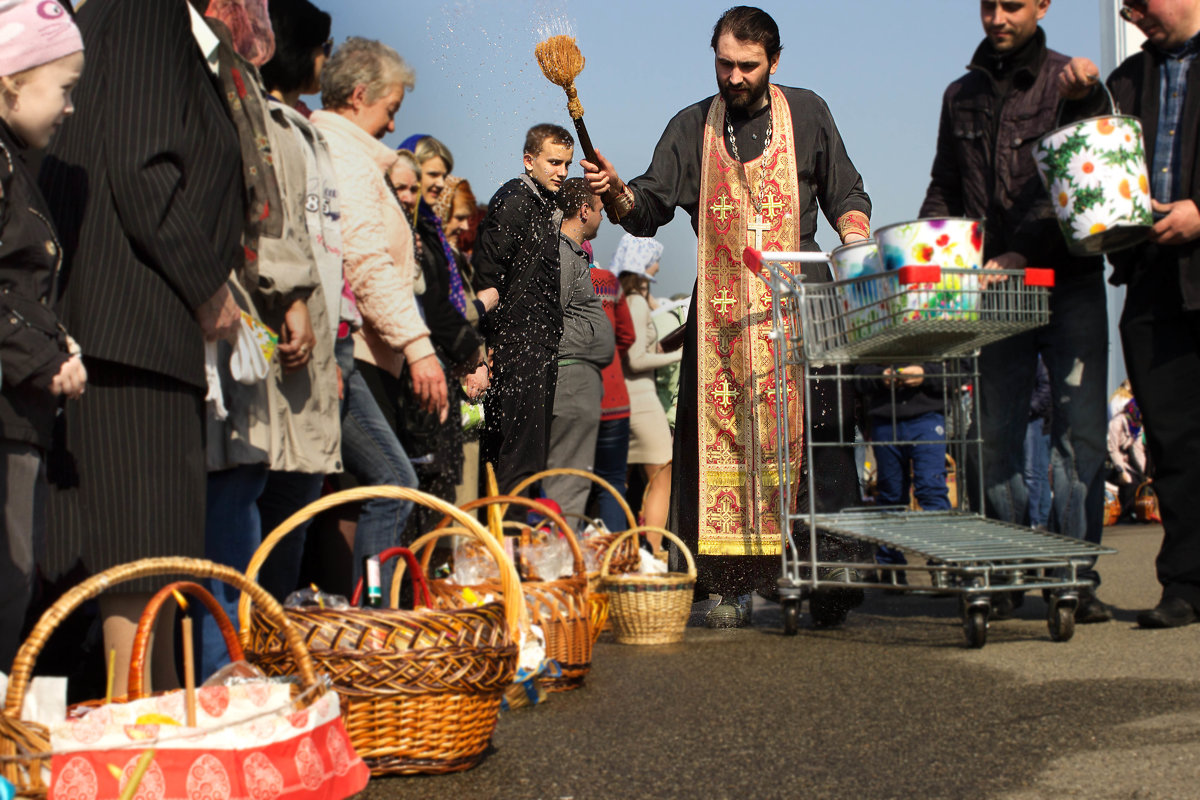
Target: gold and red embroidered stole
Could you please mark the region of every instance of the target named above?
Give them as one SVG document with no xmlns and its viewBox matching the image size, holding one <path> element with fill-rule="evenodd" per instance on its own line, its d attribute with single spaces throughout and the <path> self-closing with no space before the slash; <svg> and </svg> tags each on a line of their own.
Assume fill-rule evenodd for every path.
<svg viewBox="0 0 1200 800">
<path fill-rule="evenodd" d="M 699 553 L 703 555 L 779 555 L 782 546 L 779 525 L 779 474 L 777 462 L 776 403 L 770 287 L 740 263 L 746 245 L 767 251 L 797 251 L 800 243 L 797 170 L 790 110 L 782 91 L 771 85 L 773 135 L 767 149 L 760 158 L 745 164 L 745 174 L 727 151 L 724 137 L 725 104 L 719 96 L 713 101 L 704 130 L 698 258 L 697 316 L 699 441 Z M 796 475 L 802 459 L 802 388 L 791 373 L 787 378 L 790 459 Z M 758 209 L 746 192 L 753 192 Z"/>
</svg>

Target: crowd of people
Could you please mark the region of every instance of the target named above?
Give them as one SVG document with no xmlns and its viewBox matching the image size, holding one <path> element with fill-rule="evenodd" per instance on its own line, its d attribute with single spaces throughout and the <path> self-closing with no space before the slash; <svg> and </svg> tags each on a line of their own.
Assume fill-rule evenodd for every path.
<svg viewBox="0 0 1200 800">
<path fill-rule="evenodd" d="M 751 592 L 774 593 L 781 543 L 773 397 L 805 394 L 798 375 L 773 375 L 768 297 L 744 273 L 742 248 L 816 251 L 816 214 L 823 213 L 844 244 L 869 238 L 871 204 L 826 103 L 812 91 L 771 84 L 783 46 L 773 18 L 750 6 L 729 9 L 712 30 L 718 94 L 682 109 L 666 127 L 646 174 L 626 183 L 600 153 L 573 179 L 574 136 L 553 122 L 531 126 L 508 181 L 482 206 L 446 145 L 431 134 L 409 135 L 398 150 L 383 143 L 417 77 L 402 57 L 382 42 L 353 36 L 334 48 L 329 14 L 304 0 L 211 0 L 89 0 L 76 5 L 17 0 L 0 4 L 0 21 L 30 30 L 0 43 L 2 426 L 5 548 L 0 548 L 0 669 L 13 658 L 38 570 L 50 578 L 156 555 L 203 556 L 244 570 L 265 533 L 327 490 L 356 484 L 414 487 L 456 503 L 477 495 L 486 462 L 503 491 L 550 467 L 590 471 L 624 493 L 630 476 L 645 487 L 641 520 L 677 533 L 698 557 L 699 593 L 721 595 L 707 622 L 715 628 L 747 625 Z M 1194 103 L 1159 101 L 1196 91 L 1198 0 L 1125 0 L 1125 12 L 1151 42 L 1108 80 L 1123 108 L 1138 109 L 1146 129 L 1158 221 L 1148 242 L 1112 257 L 1130 291 L 1121 330 L 1140 413 L 1105 429 L 1107 335 L 1102 258 L 1070 255 L 1034 169 L 1031 144 L 1060 117 L 1092 114 L 1099 97 L 1094 64 L 1050 51 L 1040 25 L 1050 0 L 982 0 L 984 34 L 969 71 L 946 90 L 931 182 L 919 214 L 986 219 L 986 268 L 1054 267 L 1051 325 L 984 348 L 979 364 L 985 495 L 970 502 L 991 516 L 1099 543 L 1103 511 L 1105 437 L 1143 438 L 1153 459 L 1166 536 L 1158 567 L 1164 601 L 1138 619 L 1147 628 L 1193 623 L 1200 608 L 1200 540 L 1184 506 L 1197 467 L 1198 289 Z M 924 509 L 947 508 L 941 367 L 924 363 L 887 365 L 858 375 L 867 436 L 932 442 L 877 450 L 883 503 L 906 504 L 911 485 Z M 797 507 L 830 511 L 862 504 L 854 453 L 855 398 L 818 372 L 807 392 L 819 411 L 803 432 L 796 403 L 789 451 L 801 480 Z M 351 542 L 353 579 L 366 559 L 434 524 L 405 501 L 380 497 L 357 507 Z M 664 249 L 652 236 L 683 207 L 698 234 L 697 282 L 689 304 L 668 304 L 652 292 Z M 565 473 L 528 489 L 618 531 L 629 526 L 613 496 Z M 141 582 L 101 599 L 104 638 L 123 664 L 149 585 Z M 305 526 L 277 546 L 259 578 L 280 599 L 298 586 Z M 1026 444 L 1035 423 L 1050 442 L 1048 513 L 1026 486 Z M 863 596 L 855 587 L 813 597 L 814 620 L 838 625 Z M 872 546 L 824 534 L 817 539 L 820 560 L 859 562 L 876 557 Z M 606 215 L 626 231 L 610 262 L 598 266 L 590 245 Z M 1093 623 L 1111 619 L 1092 566 L 1076 619 Z M 202 669 L 218 664 L 222 645 L 213 625 L 205 629 Z M 1043 411 L 1030 416 L 1039 363 L 1044 365 Z M 650 551 L 677 564 L 679 552 L 648 536 Z M 810 462 L 801 463 L 801 435 L 823 443 Z M 829 280 L 827 265 L 805 264 L 806 279 Z M 153 661 L 165 676 L 173 665 L 166 645 Z M 1142 459 L 1116 465 L 1132 482 Z M 309 110 L 300 97 L 320 92 L 321 110 Z M 217 592 L 232 614 L 236 593 Z"/>
</svg>

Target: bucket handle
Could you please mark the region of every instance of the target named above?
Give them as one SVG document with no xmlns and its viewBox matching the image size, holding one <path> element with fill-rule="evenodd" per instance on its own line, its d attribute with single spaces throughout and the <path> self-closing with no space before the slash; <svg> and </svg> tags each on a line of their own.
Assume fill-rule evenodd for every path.
<svg viewBox="0 0 1200 800">
<path fill-rule="evenodd" d="M 1103 91 L 1108 100 L 1109 110 L 1109 115 L 1119 115 L 1121 112 L 1106 82 L 1102 80 L 1097 75 L 1097 82 L 1099 86 Z M 1056 116 L 1055 129 L 1063 127 L 1062 119 L 1063 111 L 1067 102 L 1066 100 L 1060 100 Z"/>
</svg>

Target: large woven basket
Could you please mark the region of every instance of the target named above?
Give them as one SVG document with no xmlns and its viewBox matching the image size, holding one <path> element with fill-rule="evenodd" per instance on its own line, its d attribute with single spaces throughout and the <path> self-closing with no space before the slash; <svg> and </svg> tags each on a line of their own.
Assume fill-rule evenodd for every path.
<svg viewBox="0 0 1200 800">
<path fill-rule="evenodd" d="M 690 614 L 697 572 L 692 554 L 679 538 L 665 529 L 640 527 L 629 530 L 619 535 L 606 555 L 601 567 L 601 583 L 610 599 L 610 617 L 617 642 L 628 644 L 665 644 L 681 640 Z M 660 532 L 678 546 L 688 562 L 688 573 L 670 573 L 663 575 L 611 574 L 610 563 L 617 547 L 625 537 L 634 537 L 641 532 Z"/>
<path fill-rule="evenodd" d="M 588 584 L 582 551 L 571 528 L 561 516 L 546 506 L 524 497 L 502 495 L 476 499 L 461 506 L 463 512 L 512 504 L 529 508 L 551 520 L 564 534 L 572 550 L 574 574 L 568 577 L 546 580 L 525 580 L 520 584 L 531 623 L 540 626 L 546 637 L 547 658 L 554 660 L 562 671 L 559 676 L 542 678 L 542 684 L 548 692 L 565 691 L 581 686 L 591 668 L 593 636 Z M 467 603 L 460 586 L 447 580 L 431 580 L 430 588 L 437 605 L 450 608 L 461 607 Z M 470 588 L 477 593 L 494 593 L 497 589 L 492 580 Z M 423 568 L 427 569 L 433 546 L 425 546 L 423 552 Z M 444 519 L 439 527 L 447 526 L 451 520 Z"/>
<path fill-rule="evenodd" d="M 613 496 L 625 515 L 630 529 L 637 526 L 637 520 L 625 497 L 609 482 L 590 472 L 572 468 L 554 468 L 535 473 L 519 483 L 509 491 L 509 495 L 517 495 L 536 482 L 547 477 L 567 475 L 588 479 Z M 609 599 L 600 586 L 600 572 L 596 569 L 587 573 L 594 642 L 604 630 L 609 630 Z M 610 570 L 615 574 L 636 570 L 639 564 L 638 542 L 631 538 L 623 541 L 622 547 L 614 557 Z M 617 531 L 584 539 L 580 545 L 593 553 L 596 563 L 600 563 L 608 549 L 617 538 Z"/>
<path fill-rule="evenodd" d="M 470 768 L 483 757 L 498 719 L 502 695 L 515 678 L 519 624 L 524 611 L 518 576 L 497 542 L 469 515 L 435 497 L 398 486 L 362 487 L 329 495 L 297 512 L 268 536 L 253 557 L 246 573 L 254 577 L 278 541 L 302 522 L 334 506 L 383 496 L 418 503 L 450 516 L 465 530 L 483 544 L 499 564 L 500 574 L 495 594 L 502 600 L 477 607 L 446 610 L 284 608 L 291 627 L 297 629 L 319 670 L 329 676 L 342 699 L 341 709 L 349 738 L 374 775 L 452 772 Z M 250 597 L 243 595 L 238 608 L 242 642 L 247 657 L 270 675 L 291 671 L 291 654 L 283 646 L 278 622 L 251 609 Z"/>
<path fill-rule="evenodd" d="M 227 582 L 246 593 L 278 627 L 306 692 L 312 700 L 322 694 L 314 666 L 297 632 L 287 624 L 282 608 L 269 593 L 234 569 L 205 560 L 185 558 L 151 558 L 116 566 L 91 577 L 66 592 L 43 614 L 17 654 L 8 686 L 4 709 L 0 714 L 0 774 L 15 786 L 18 798 L 45 798 L 48 788 L 42 778 L 44 768 L 50 768 L 49 732 L 44 726 L 21 720 L 20 715 L 35 661 L 54 629 L 79 606 L 117 584 L 150 576 L 183 574 Z"/>
</svg>

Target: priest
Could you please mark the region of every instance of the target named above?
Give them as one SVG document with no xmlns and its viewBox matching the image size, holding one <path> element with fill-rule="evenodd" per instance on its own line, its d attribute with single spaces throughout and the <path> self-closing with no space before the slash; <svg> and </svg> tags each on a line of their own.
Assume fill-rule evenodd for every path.
<svg viewBox="0 0 1200 800">
<path fill-rule="evenodd" d="M 767 251 L 819 250 L 815 237 L 819 210 L 846 243 L 868 238 L 871 204 L 825 101 L 809 90 L 772 85 L 782 51 L 777 23 L 759 8 L 729 8 L 716 23 L 712 35 L 718 94 L 682 109 L 667 125 L 645 174 L 625 184 L 605 157 L 581 162 L 593 193 L 610 195 L 609 210 L 627 232 L 649 237 L 673 218 L 677 206 L 687 210 L 698 236 L 698 276 L 686 328 L 675 444 L 670 527 L 696 552 L 700 588 L 723 596 L 706 620 L 710 627 L 741 627 L 749 623 L 751 593 L 757 589 L 769 595 L 780 570 L 779 499 L 775 425 L 776 379 L 770 341 L 770 291 L 740 260 L 746 245 Z M 839 394 L 835 380 L 813 380 L 814 431 L 803 431 L 802 387 L 788 374 L 790 452 L 800 512 L 807 510 L 807 480 L 802 457 L 805 437 L 817 442 L 853 442 L 853 407 L 848 384 Z M 860 497 L 852 447 L 817 447 L 814 458 L 818 512 L 858 505 Z M 861 591 L 837 591 L 816 595 L 811 606 L 816 624 L 839 624 L 862 597 Z M 866 560 L 871 548 L 823 536 L 820 560 Z M 805 266 L 806 280 L 830 280 L 827 265 Z M 807 530 L 799 530 L 796 543 L 807 545 Z"/>
</svg>

